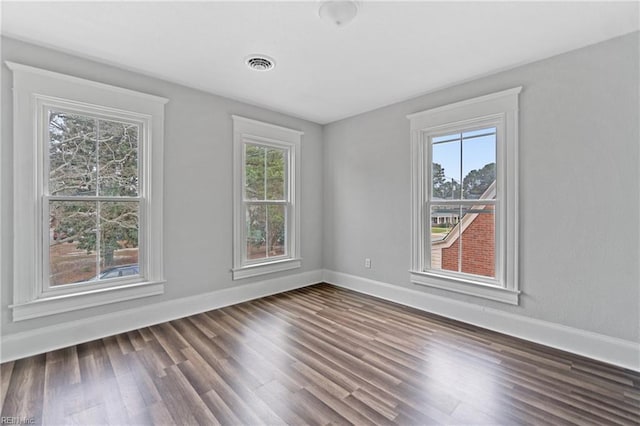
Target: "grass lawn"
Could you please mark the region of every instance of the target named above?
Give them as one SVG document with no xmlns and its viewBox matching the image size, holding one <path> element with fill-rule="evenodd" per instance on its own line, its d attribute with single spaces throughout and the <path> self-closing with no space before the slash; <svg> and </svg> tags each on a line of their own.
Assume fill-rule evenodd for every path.
<svg viewBox="0 0 640 426">
<path fill-rule="evenodd" d="M 432 233 L 447 233 L 453 228 L 451 227 L 432 227 L 431 230 Z"/>
<path fill-rule="evenodd" d="M 50 283 L 52 286 L 72 283 L 88 280 L 96 276 L 97 272 L 96 257 L 96 252 L 87 253 L 86 250 L 77 248 L 77 243 L 65 242 L 67 243 L 53 244 L 49 247 L 50 266 Z M 123 248 L 114 252 L 114 263 L 105 268 L 121 265 L 138 263 L 138 248 Z"/>
</svg>

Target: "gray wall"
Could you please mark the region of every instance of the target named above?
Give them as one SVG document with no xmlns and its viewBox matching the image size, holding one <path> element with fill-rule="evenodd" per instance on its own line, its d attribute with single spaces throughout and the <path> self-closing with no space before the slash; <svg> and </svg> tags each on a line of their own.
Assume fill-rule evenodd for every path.
<svg viewBox="0 0 640 426">
<path fill-rule="evenodd" d="M 2 39 L 2 58 L 169 98 L 165 126 L 165 262 L 168 281 L 165 295 L 16 323 L 10 321 L 12 244 L 12 142 L 11 73 L 2 65 L 2 122 L 1 167 L 2 251 L 0 317 L 3 335 L 152 303 L 205 293 L 241 284 L 231 281 L 232 231 L 231 187 L 232 131 L 230 114 L 237 114 L 303 130 L 302 166 L 302 240 L 303 270 L 329 269 L 483 305 L 628 340 L 639 340 L 639 160 L 638 33 L 449 88 L 324 126 L 105 65 L 9 39 Z M 410 209 L 409 124 L 406 114 L 520 85 L 525 86 L 521 95 L 520 144 L 521 212 L 520 247 L 522 303 L 516 307 L 413 285 L 407 280 L 410 263 Z M 364 269 L 364 257 L 372 257 L 372 269 Z"/>
<path fill-rule="evenodd" d="M 12 159 L 12 119 L 11 72 L 2 64 L 2 127 L 1 162 L 2 256 L 1 330 L 4 335 L 70 320 L 78 320 L 105 313 L 209 292 L 258 280 L 231 281 L 232 251 L 232 113 L 304 131 L 302 142 L 301 199 L 301 226 L 303 266 L 301 270 L 266 276 L 270 278 L 288 274 L 316 270 L 322 267 L 322 126 L 313 123 L 123 70 L 10 39 L 2 38 L 2 59 L 16 62 L 169 98 L 165 111 L 165 221 L 164 225 L 166 285 L 164 295 L 15 323 L 11 321 L 9 306 L 12 299 Z"/>
<path fill-rule="evenodd" d="M 638 32 L 562 55 L 445 89 L 327 125 L 324 130 L 324 173 L 325 203 L 324 267 L 328 269 L 496 308 L 522 315 L 638 342 L 640 325 L 639 228 L 639 53 Z M 409 284 L 408 273 L 410 266 L 410 149 L 407 114 L 517 86 L 523 86 L 520 105 L 520 261 L 521 305 L 516 307 Z M 364 257 L 372 258 L 372 269 L 364 269 Z"/>
</svg>

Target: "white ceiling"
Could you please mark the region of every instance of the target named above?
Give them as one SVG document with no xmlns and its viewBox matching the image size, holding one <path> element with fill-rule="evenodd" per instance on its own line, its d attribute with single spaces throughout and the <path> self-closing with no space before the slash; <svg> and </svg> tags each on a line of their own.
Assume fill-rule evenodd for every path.
<svg viewBox="0 0 640 426">
<path fill-rule="evenodd" d="M 341 28 L 331 26 L 318 18 L 318 1 L 281 2 L 7 2 L 2 3 L 2 34 L 54 48 L 228 97 L 244 101 L 324 124 L 483 75 L 547 57 L 640 29 L 638 2 L 381 2 L 359 1 L 359 15 L 350 24 Z M 244 63 L 245 56 L 253 53 L 267 54 L 276 60 L 276 68 L 268 72 L 249 71 Z"/>
</svg>

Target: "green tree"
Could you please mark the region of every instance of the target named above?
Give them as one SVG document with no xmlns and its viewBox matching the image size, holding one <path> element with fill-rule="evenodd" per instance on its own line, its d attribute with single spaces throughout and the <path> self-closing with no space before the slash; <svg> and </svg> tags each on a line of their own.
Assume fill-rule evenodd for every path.
<svg viewBox="0 0 640 426">
<path fill-rule="evenodd" d="M 115 250 L 125 247 L 138 247 L 138 203 L 121 201 L 81 201 L 83 196 L 136 196 L 138 192 L 138 126 L 136 125 L 63 112 L 51 112 L 49 116 L 49 192 L 53 195 L 78 197 L 78 200 L 50 201 L 50 225 L 54 232 L 54 243 L 75 242 L 78 248 L 90 252 L 99 251 L 101 266 L 107 267 L 113 264 Z"/>
<path fill-rule="evenodd" d="M 265 147 L 248 144 L 245 147 L 245 199 L 250 200 L 265 200 L 265 189 L 264 185 L 265 173 L 265 166 L 264 162 L 265 154 Z"/>
<path fill-rule="evenodd" d="M 280 204 L 251 204 L 252 200 L 265 202 L 274 201 L 284 201 L 286 197 L 286 151 L 281 149 L 257 145 L 247 144 L 245 148 L 245 199 L 249 202 L 247 210 L 247 235 L 250 252 L 249 256 L 267 257 L 282 254 L 285 236 L 285 207 Z M 257 252 L 253 255 L 251 251 Z"/>
<path fill-rule="evenodd" d="M 455 199 L 460 197 L 460 183 L 453 178 L 446 177 L 444 168 L 438 163 L 433 163 L 432 171 L 433 191 L 433 195 L 435 198 L 446 199 Z"/>
<path fill-rule="evenodd" d="M 439 198 L 444 198 L 443 187 L 446 180 L 445 176 L 444 169 L 439 163 L 433 163 L 432 172 L 433 192 L 433 196 Z"/>
<path fill-rule="evenodd" d="M 479 169 L 472 170 L 467 174 L 463 180 L 463 191 L 466 199 L 479 199 L 482 195 L 496 179 L 496 164 L 492 162 Z"/>
<path fill-rule="evenodd" d="M 286 151 L 279 149 L 267 149 L 266 154 L 266 165 L 267 163 L 266 177 L 267 195 L 270 200 L 285 200 L 286 189 L 285 186 L 285 179 L 286 167 L 285 165 Z M 275 255 L 284 254 L 285 218 L 285 207 L 282 205 L 272 205 L 267 208 L 268 229 L 267 236 L 268 250 L 270 250 L 270 255 Z"/>
</svg>

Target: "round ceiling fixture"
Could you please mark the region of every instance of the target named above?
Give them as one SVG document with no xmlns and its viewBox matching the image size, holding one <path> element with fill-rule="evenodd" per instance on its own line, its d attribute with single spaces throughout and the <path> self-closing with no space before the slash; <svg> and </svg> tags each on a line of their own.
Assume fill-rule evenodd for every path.
<svg viewBox="0 0 640 426">
<path fill-rule="evenodd" d="M 328 0 L 322 2 L 318 11 L 320 18 L 336 26 L 340 27 L 344 26 L 353 20 L 356 16 L 358 12 L 358 7 L 356 1 L 350 0 Z"/>
<path fill-rule="evenodd" d="M 276 62 L 271 58 L 265 55 L 251 55 L 246 58 L 245 62 L 251 70 L 260 71 L 268 71 L 274 68 Z"/>
</svg>

